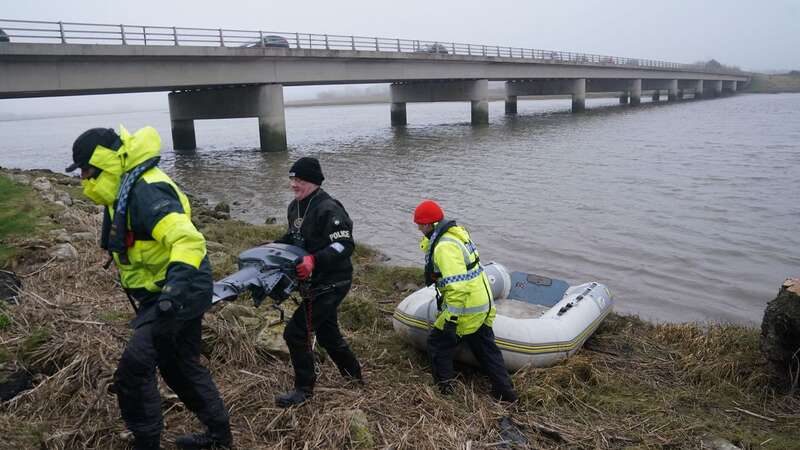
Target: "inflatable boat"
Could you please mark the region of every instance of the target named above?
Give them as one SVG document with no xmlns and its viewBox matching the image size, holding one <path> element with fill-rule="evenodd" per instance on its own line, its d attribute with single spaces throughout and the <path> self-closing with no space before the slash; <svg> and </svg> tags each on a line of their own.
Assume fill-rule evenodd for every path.
<svg viewBox="0 0 800 450">
<path fill-rule="evenodd" d="M 527 366 L 544 367 L 552 365 L 576 352 L 611 311 L 613 303 L 612 296 L 607 287 L 597 282 L 593 282 L 570 286 L 564 281 L 521 272 L 509 272 L 499 263 L 490 263 L 484 266 L 488 277 L 497 312 L 493 327 L 496 342 L 503 354 L 506 367 L 513 372 Z M 397 306 L 393 315 L 393 326 L 398 335 L 420 349 L 424 350 L 430 329 L 438 314 L 435 287 L 429 286 L 412 293 Z M 477 361 L 465 345 L 460 345 L 455 359 L 475 365 Z"/>
</svg>

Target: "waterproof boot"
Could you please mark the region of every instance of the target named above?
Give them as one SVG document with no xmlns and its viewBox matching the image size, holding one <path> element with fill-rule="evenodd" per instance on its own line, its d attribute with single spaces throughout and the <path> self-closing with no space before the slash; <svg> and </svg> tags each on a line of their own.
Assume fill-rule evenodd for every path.
<svg viewBox="0 0 800 450">
<path fill-rule="evenodd" d="M 160 450 L 160 437 L 158 436 L 153 437 L 151 436 L 144 437 L 134 435 L 133 450 Z"/>
<path fill-rule="evenodd" d="M 509 390 L 505 391 L 492 391 L 492 395 L 495 399 L 499 401 L 511 403 L 515 402 L 519 399 L 516 394 L 513 390 Z"/>
<path fill-rule="evenodd" d="M 202 433 L 195 433 L 177 437 L 175 441 L 176 446 L 180 449 L 231 449 L 233 445 L 233 440 L 229 425 L 218 428 L 210 428 L 208 432 Z"/>
<path fill-rule="evenodd" d="M 276 397 L 276 403 L 278 407 L 287 408 L 293 406 L 300 405 L 304 403 L 311 398 L 313 394 L 310 390 L 299 389 L 295 389 L 295 390 L 281 394 Z"/>
</svg>

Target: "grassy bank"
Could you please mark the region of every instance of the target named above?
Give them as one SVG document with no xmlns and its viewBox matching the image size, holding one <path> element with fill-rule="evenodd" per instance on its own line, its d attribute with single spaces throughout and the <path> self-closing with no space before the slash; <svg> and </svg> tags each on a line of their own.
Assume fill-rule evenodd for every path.
<svg viewBox="0 0 800 450">
<path fill-rule="evenodd" d="M 800 435 L 800 400 L 773 394 L 766 386 L 756 329 L 732 325 L 650 324 L 631 317 L 611 315 L 577 355 L 551 368 L 522 370 L 512 376 L 521 400 L 511 407 L 490 401 L 487 380 L 467 367 L 461 373 L 456 394 L 441 398 L 431 383 L 427 358 L 394 336 L 389 313 L 422 277 L 419 269 L 386 266 L 375 251 L 358 245 L 354 287 L 340 309 L 340 321 L 347 338 L 363 362 L 367 386 L 362 388 L 345 385 L 330 361 L 324 361 L 315 398 L 304 407 L 282 410 L 273 406 L 275 393 L 292 385 L 292 372 L 283 354 L 263 352 L 256 343 L 266 323 L 276 317 L 267 308 L 251 309 L 247 300 L 214 308 L 206 317 L 204 333 L 205 356 L 231 414 L 238 449 L 281 448 L 496 448 L 507 436 L 498 420 L 509 415 L 523 432 L 531 448 L 699 448 L 718 437 L 745 448 L 796 448 Z M 102 268 L 106 257 L 93 241 L 74 240 L 78 258 L 50 262 L 46 255 L 49 233 L 40 231 L 41 248 L 17 248 L 18 273 L 27 274 L 19 305 L 1 306 L 8 323 L 0 326 L 0 367 L 22 367 L 34 374 L 33 388 L 0 405 L 0 448 L 127 448 L 115 398 L 107 389 L 129 331 L 125 324 L 132 316 L 125 297 L 116 284 L 115 270 Z M 209 252 L 217 277 L 232 271 L 239 251 L 279 235 L 281 226 L 258 226 L 219 218 L 199 204 L 194 211 L 195 220 L 209 241 Z M 34 195 L 35 212 L 54 208 L 51 214 L 33 214 L 33 221 L 48 221 L 70 233 L 97 232 L 100 224 L 95 207 L 79 200 L 67 209 Z M 190 413 L 162 385 L 166 428 L 163 443 L 169 450 L 175 435 L 200 428 Z M 273 327 L 272 336 L 280 336 L 280 327 Z M 63 177 L 52 175 L 54 185 Z M 6 182 L 6 189 L 21 189 Z"/>
<path fill-rule="evenodd" d="M 793 73 L 791 74 L 770 75 L 762 74 L 757 74 L 753 75 L 751 83 L 745 91 L 755 93 L 795 93 L 800 92 L 800 73 Z"/>
</svg>

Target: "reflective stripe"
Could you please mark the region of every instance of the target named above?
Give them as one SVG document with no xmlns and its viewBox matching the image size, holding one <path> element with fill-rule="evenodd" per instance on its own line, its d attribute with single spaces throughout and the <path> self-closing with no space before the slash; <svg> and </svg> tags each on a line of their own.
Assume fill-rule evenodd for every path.
<svg viewBox="0 0 800 450">
<path fill-rule="evenodd" d="M 471 248 L 465 246 L 465 244 L 460 241 L 453 238 L 446 236 L 440 237 L 440 242 L 446 241 L 451 242 L 457 244 L 462 253 L 464 261 L 465 267 L 467 267 L 472 263 L 470 256 L 475 250 L 475 246 L 470 242 L 467 243 Z"/>
<path fill-rule="evenodd" d="M 482 266 L 478 266 L 477 268 L 462 274 L 450 276 L 437 281 L 435 286 L 438 288 L 442 288 L 447 285 L 453 283 L 472 280 L 480 275 L 484 270 Z"/>
<path fill-rule="evenodd" d="M 489 302 L 482 305 L 474 307 L 462 307 L 460 308 L 449 305 L 447 305 L 447 310 L 452 314 L 459 316 L 470 314 L 474 314 L 489 311 L 491 306 Z"/>
</svg>

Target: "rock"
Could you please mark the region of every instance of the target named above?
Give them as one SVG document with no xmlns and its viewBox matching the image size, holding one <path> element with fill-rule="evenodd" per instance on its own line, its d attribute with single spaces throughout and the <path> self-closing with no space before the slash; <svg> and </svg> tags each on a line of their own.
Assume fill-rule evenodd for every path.
<svg viewBox="0 0 800 450">
<path fill-rule="evenodd" d="M 714 439 L 705 440 L 701 441 L 701 448 L 715 450 L 741 450 L 740 447 L 733 444 L 727 440 L 720 438 L 712 438 Z"/>
<path fill-rule="evenodd" d="M 230 207 L 227 203 L 223 202 L 220 202 L 214 207 L 214 211 L 219 212 L 230 213 Z"/>
<path fill-rule="evenodd" d="M 52 190 L 52 185 L 48 179 L 44 177 L 35 178 L 31 184 L 34 189 L 44 192 Z"/>
<path fill-rule="evenodd" d="M 253 318 L 257 316 L 253 308 L 233 303 L 229 303 L 220 311 L 219 316 L 228 322 L 233 322 L 240 318 Z"/>
<path fill-rule="evenodd" d="M 32 388 L 31 375 L 27 371 L 19 370 L 7 376 L 0 375 L 0 402 L 10 400 L 20 393 L 24 391 Z"/>
<path fill-rule="evenodd" d="M 52 203 L 63 208 L 67 207 L 66 206 L 62 201 L 58 200 L 57 200 Z"/>
<path fill-rule="evenodd" d="M 212 251 L 216 252 L 220 251 L 224 251 L 226 248 L 224 245 L 218 242 L 212 241 L 206 241 L 206 246 L 208 251 Z"/>
<path fill-rule="evenodd" d="M 797 373 L 800 368 L 800 361 L 796 355 L 800 349 L 800 278 L 791 278 L 784 282 L 776 298 L 767 304 L 761 326 L 761 350 L 768 363 L 771 384 L 779 391 L 793 391 L 798 387 L 795 380 L 790 379 L 789 373 Z"/>
<path fill-rule="evenodd" d="M 17 183 L 24 185 L 30 185 L 31 183 L 31 178 L 28 176 L 24 174 L 9 174 L 9 178 L 10 178 Z"/>
<path fill-rule="evenodd" d="M 277 222 L 277 218 L 270 216 L 265 219 L 265 224 L 269 225 L 276 224 Z"/>
<path fill-rule="evenodd" d="M 282 334 L 283 332 L 283 327 L 271 327 L 267 326 L 260 331 L 255 342 L 255 346 L 258 351 L 266 353 L 271 356 L 283 359 L 288 359 L 289 355 L 289 351 Z"/>
<path fill-rule="evenodd" d="M 97 239 L 95 233 L 91 232 L 79 232 L 72 234 L 72 239 L 76 241 L 93 241 Z"/>
<path fill-rule="evenodd" d="M 13 271 L 0 270 L 0 301 L 4 301 L 16 304 L 18 303 L 18 295 L 22 288 L 22 281 Z"/>
<path fill-rule="evenodd" d="M 58 190 L 54 190 L 54 194 L 56 198 L 56 201 L 60 201 L 62 203 L 67 206 L 71 206 L 73 203 L 72 197 L 66 192 Z"/>
<path fill-rule="evenodd" d="M 60 243 L 64 243 L 71 242 L 72 238 L 68 232 L 64 229 L 56 229 L 58 230 L 53 230 L 48 233 L 56 242 Z"/>
<path fill-rule="evenodd" d="M 58 260 L 73 260 L 78 258 L 78 253 L 76 249 L 69 243 L 62 243 L 64 244 L 59 244 L 52 248 L 49 253 L 51 257 L 54 257 Z"/>
<path fill-rule="evenodd" d="M 359 409 L 348 411 L 349 417 L 348 426 L 350 439 L 354 447 L 361 448 L 375 448 L 375 441 L 373 436 L 369 429 L 369 425 L 367 417 L 363 410 Z"/>
<path fill-rule="evenodd" d="M 400 281 L 393 283 L 393 287 L 399 291 L 415 291 L 421 288 L 416 284 L 409 282 L 398 282 Z"/>
</svg>

